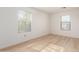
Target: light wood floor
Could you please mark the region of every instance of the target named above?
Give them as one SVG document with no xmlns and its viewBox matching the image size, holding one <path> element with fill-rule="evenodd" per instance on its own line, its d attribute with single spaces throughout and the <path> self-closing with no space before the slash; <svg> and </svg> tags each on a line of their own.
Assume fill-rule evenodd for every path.
<svg viewBox="0 0 79 59">
<path fill-rule="evenodd" d="M 79 50 L 79 39 L 71 38 L 62 36 L 52 35 L 47 35 L 49 36 L 44 36 L 40 38 L 36 39 L 30 40 L 24 43 L 11 47 L 1 50 L 2 51 L 16 52 L 20 52 L 18 51 L 25 52 L 78 52 Z"/>
</svg>

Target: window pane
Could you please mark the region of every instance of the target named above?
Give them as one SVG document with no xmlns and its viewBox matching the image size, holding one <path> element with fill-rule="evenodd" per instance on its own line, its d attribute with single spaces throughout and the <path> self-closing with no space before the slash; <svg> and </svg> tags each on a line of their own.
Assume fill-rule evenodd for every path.
<svg viewBox="0 0 79 59">
<path fill-rule="evenodd" d="M 66 16 L 62 16 L 62 22 L 70 22 L 71 20 L 70 21 L 70 16 L 68 15 Z"/>
<path fill-rule="evenodd" d="M 71 23 L 69 22 L 61 22 L 61 30 L 71 30 Z"/>
<path fill-rule="evenodd" d="M 23 11 L 19 11 L 18 14 L 18 32 L 30 32 L 31 30 L 31 15 L 32 17 L 31 13 Z"/>
</svg>

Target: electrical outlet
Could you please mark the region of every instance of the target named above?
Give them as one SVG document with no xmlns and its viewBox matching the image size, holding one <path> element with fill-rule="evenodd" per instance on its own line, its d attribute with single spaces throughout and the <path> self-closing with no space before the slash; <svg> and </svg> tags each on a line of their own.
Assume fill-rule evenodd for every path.
<svg viewBox="0 0 79 59">
<path fill-rule="evenodd" d="M 24 37 L 26 37 L 26 34 L 24 34 Z"/>
</svg>

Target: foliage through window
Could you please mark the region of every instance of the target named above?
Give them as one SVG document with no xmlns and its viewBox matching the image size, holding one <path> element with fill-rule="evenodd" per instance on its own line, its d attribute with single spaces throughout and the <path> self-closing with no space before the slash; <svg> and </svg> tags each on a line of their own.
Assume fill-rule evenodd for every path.
<svg viewBox="0 0 79 59">
<path fill-rule="evenodd" d="M 30 32 L 31 30 L 31 24 L 32 14 L 30 12 L 20 11 L 18 13 L 18 32 Z"/>
</svg>

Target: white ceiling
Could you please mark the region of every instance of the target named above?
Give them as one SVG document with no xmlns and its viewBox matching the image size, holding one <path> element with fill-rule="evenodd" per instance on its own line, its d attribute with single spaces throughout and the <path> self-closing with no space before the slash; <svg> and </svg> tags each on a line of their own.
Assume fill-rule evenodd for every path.
<svg viewBox="0 0 79 59">
<path fill-rule="evenodd" d="M 59 7 L 34 7 L 37 9 L 44 12 L 49 13 L 55 13 L 65 11 L 72 10 L 79 9 L 78 7 L 65 7 L 67 8 Z"/>
</svg>

